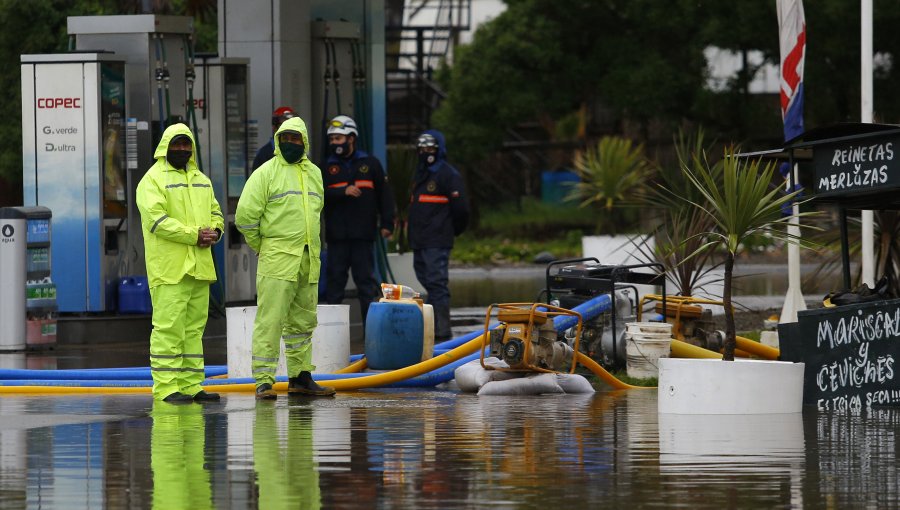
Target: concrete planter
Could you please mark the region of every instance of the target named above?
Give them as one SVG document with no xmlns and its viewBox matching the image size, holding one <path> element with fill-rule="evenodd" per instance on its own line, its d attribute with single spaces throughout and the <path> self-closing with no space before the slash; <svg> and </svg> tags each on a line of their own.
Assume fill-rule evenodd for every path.
<svg viewBox="0 0 900 510">
<path fill-rule="evenodd" d="M 665 414 L 728 415 L 798 413 L 802 411 L 803 395 L 803 378 L 804 364 L 778 361 L 740 360 L 729 362 L 713 359 L 691 359 L 661 358 L 659 362 L 658 413 Z"/>
</svg>

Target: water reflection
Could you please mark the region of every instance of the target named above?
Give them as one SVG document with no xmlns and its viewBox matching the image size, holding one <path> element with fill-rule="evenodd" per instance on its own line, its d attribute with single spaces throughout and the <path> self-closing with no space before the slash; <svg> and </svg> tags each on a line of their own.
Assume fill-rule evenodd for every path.
<svg viewBox="0 0 900 510">
<path fill-rule="evenodd" d="M 672 470 L 721 467 L 730 470 L 741 470 L 778 469 L 774 464 L 801 467 L 804 461 L 804 437 L 802 413 L 757 415 L 693 415 L 659 414 L 659 446 L 661 467 Z"/>
<path fill-rule="evenodd" d="M 316 509 L 321 508 L 321 496 L 319 486 L 319 476 L 313 458 L 312 429 L 312 408 L 292 406 L 287 409 L 277 410 L 274 402 L 259 402 L 256 407 L 253 437 L 253 448 L 254 468 L 258 490 L 258 503 L 260 508 L 269 509 L 293 508 Z"/>
<path fill-rule="evenodd" d="M 151 414 L 152 418 L 151 447 L 151 464 L 153 476 L 153 495 L 152 500 L 154 509 L 211 509 L 212 504 L 209 472 L 204 465 L 205 425 L 201 404 L 177 405 L 154 401 Z"/>
<path fill-rule="evenodd" d="M 900 423 L 900 409 L 875 409 L 859 416 L 817 412 L 759 417 L 657 415 L 655 390 L 602 393 L 587 396 L 481 397 L 438 391 L 388 390 L 341 394 L 330 400 L 287 399 L 258 403 L 249 395 L 228 395 L 221 405 L 177 407 L 153 403 L 149 396 L 0 396 L 0 508 L 400 508 L 433 509 L 497 507 L 502 508 L 668 507 L 729 508 L 808 507 L 812 508 L 893 507 L 900 505 L 900 478 L 896 432 Z"/>
</svg>

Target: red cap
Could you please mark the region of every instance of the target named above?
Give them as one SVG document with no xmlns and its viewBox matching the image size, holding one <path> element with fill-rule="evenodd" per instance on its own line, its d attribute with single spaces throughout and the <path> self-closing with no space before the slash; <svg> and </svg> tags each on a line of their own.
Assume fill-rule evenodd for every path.
<svg viewBox="0 0 900 510">
<path fill-rule="evenodd" d="M 275 123 L 279 121 L 283 121 L 298 116 L 294 109 L 289 106 L 279 106 L 272 114 L 272 122 Z"/>
</svg>

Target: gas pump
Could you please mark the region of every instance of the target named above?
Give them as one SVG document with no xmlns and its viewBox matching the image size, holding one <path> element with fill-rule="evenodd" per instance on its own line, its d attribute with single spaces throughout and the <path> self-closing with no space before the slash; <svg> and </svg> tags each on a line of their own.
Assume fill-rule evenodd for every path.
<svg viewBox="0 0 900 510">
<path fill-rule="evenodd" d="M 154 161 L 153 153 L 163 130 L 172 123 L 187 120 L 189 57 L 194 22 L 190 17 L 138 15 L 68 17 L 67 28 L 79 53 L 22 56 L 23 125 L 23 173 L 25 205 L 44 205 L 54 211 L 53 245 L 69 262 L 52 267 L 52 280 L 57 283 L 57 300 L 60 312 L 101 312 L 115 310 L 115 290 L 120 277 L 145 274 L 140 216 L 134 200 L 137 183 Z"/>
<path fill-rule="evenodd" d="M 51 279 L 57 286 L 57 304 L 60 312 L 101 312 L 115 306 L 110 292 L 121 273 L 122 260 L 129 247 L 124 232 L 129 219 L 129 207 L 133 193 L 126 170 L 126 141 L 125 130 L 126 108 L 125 63 L 121 57 L 106 53 L 81 53 L 73 54 L 21 55 L 22 91 L 23 193 L 25 206 L 47 206 L 53 213 L 52 243 L 60 261 L 52 266 Z"/>
<path fill-rule="evenodd" d="M 256 294 L 255 281 L 257 258 L 234 226 L 234 214 L 241 192 L 249 174 L 250 163 L 253 154 L 249 152 L 248 113 L 249 85 L 248 80 L 248 58 L 217 58 L 204 56 L 196 59 L 192 122 L 203 163 L 203 170 L 211 179 L 216 197 L 224 214 L 226 226 L 223 240 L 213 247 L 219 280 L 211 289 L 213 297 L 221 302 L 230 303 L 253 300 Z"/>
</svg>

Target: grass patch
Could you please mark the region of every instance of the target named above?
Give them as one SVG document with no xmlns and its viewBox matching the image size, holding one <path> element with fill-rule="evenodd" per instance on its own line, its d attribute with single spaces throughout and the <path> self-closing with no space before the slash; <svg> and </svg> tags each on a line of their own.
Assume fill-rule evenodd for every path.
<svg viewBox="0 0 900 510">
<path fill-rule="evenodd" d="M 624 383 L 635 386 L 650 387 L 654 387 L 658 386 L 658 378 L 655 377 L 651 378 L 634 378 L 627 375 L 627 371 L 625 369 L 612 372 L 612 375 Z M 594 381 L 605 386 L 597 377 L 592 377 L 592 384 Z"/>
<path fill-rule="evenodd" d="M 502 204 L 492 207 L 482 206 L 479 224 L 456 238 L 451 256 L 454 263 L 468 265 L 502 265 L 532 263 L 535 256 L 544 251 L 549 252 L 559 259 L 581 257 L 581 238 L 585 232 L 593 232 L 596 222 L 590 210 L 571 205 L 545 203 L 535 198 L 524 197 L 519 204 L 512 203 Z"/>
</svg>

